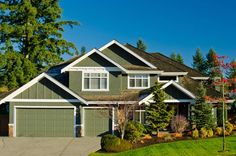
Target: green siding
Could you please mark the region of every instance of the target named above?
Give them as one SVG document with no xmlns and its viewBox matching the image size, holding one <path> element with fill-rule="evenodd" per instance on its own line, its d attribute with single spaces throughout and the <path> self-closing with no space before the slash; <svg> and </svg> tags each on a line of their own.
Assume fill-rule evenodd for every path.
<svg viewBox="0 0 236 156">
<path fill-rule="evenodd" d="M 119 64 L 123 66 L 136 65 L 145 67 L 149 67 L 147 65 L 129 53 L 120 47 L 116 45 L 111 45 L 111 46 L 103 50 L 102 53 L 103 53 L 111 59 L 115 61 Z"/>
<path fill-rule="evenodd" d="M 187 93 L 184 93 L 172 85 L 169 86 L 164 90 L 166 94 L 166 99 L 192 99 L 187 95 L 185 94 Z"/>
<path fill-rule="evenodd" d="M 114 65 L 107 60 L 96 53 L 93 53 L 93 54 L 83 60 L 74 66 L 79 67 L 115 67 L 115 65 Z"/>
<path fill-rule="evenodd" d="M 10 102 L 9 119 L 9 123 L 13 123 L 13 116 L 14 110 L 14 106 L 71 106 L 78 105 L 78 103 L 61 102 L 60 103 L 52 102 L 48 103 L 44 102 Z M 78 120 L 80 120 L 79 118 L 78 116 Z"/>
<path fill-rule="evenodd" d="M 109 117 L 109 110 L 107 109 L 102 109 L 92 108 L 88 109 L 86 108 L 84 112 L 85 120 L 84 118 L 85 124 L 84 122 L 85 128 L 85 136 L 100 136 L 109 133 L 111 133 L 112 125 L 111 119 Z"/>
<path fill-rule="evenodd" d="M 74 109 L 68 109 L 64 109 L 52 108 L 54 109 L 46 108 L 42 108 L 38 109 L 34 108 L 17 108 L 16 113 L 16 136 L 35 137 L 73 137 L 74 135 Z"/>
<path fill-rule="evenodd" d="M 14 98 L 17 99 L 76 99 L 68 93 L 62 89 L 46 78 L 44 78 L 32 86 L 21 93 Z"/>
<path fill-rule="evenodd" d="M 80 71 L 71 71 L 69 74 L 69 88 L 75 92 L 82 95 L 90 95 L 94 94 L 94 92 L 88 91 L 83 91 L 82 93 L 82 72 Z M 119 94 L 121 90 L 121 73 L 119 72 L 110 72 L 109 75 L 109 91 L 96 92 L 96 94 L 99 94 L 115 95 Z"/>
</svg>

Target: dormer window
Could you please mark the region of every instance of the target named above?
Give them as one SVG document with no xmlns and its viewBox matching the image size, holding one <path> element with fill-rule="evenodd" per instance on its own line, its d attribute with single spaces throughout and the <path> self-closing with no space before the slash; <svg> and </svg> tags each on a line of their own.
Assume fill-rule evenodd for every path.
<svg viewBox="0 0 236 156">
<path fill-rule="evenodd" d="M 82 90 L 85 91 L 108 91 L 109 89 L 109 79 L 108 81 L 109 73 L 107 72 L 103 72 L 99 73 L 91 72 L 92 73 L 88 72 L 84 72 L 82 73 L 83 75 L 83 81 L 82 85 L 83 83 Z"/>
<path fill-rule="evenodd" d="M 150 84 L 150 79 L 148 74 L 131 74 L 133 75 L 128 75 L 128 89 L 144 89 L 149 88 Z"/>
<path fill-rule="evenodd" d="M 158 78 L 158 82 L 168 82 L 172 80 L 176 82 L 178 82 L 178 76 L 159 76 Z"/>
</svg>

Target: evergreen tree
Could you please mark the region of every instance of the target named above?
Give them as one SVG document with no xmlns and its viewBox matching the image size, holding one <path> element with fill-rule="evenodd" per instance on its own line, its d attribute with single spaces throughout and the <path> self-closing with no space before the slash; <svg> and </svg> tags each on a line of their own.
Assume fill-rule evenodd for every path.
<svg viewBox="0 0 236 156">
<path fill-rule="evenodd" d="M 144 42 L 140 39 L 137 41 L 137 48 L 141 50 L 146 51 L 147 47 Z"/>
<path fill-rule="evenodd" d="M 64 31 L 64 26 L 69 25 L 67 26 L 73 27 L 74 25 L 78 25 L 78 22 L 68 21 L 64 21 L 60 20 L 62 11 L 59 5 L 59 1 L 57 0 L 52 1 L 50 0 L 2 0 L 0 4 L 0 48 L 1 46 L 0 53 L 5 53 L 6 51 L 17 52 L 21 53 L 24 57 L 29 59 L 32 63 L 36 64 L 38 69 L 41 69 L 58 63 L 62 60 L 61 55 L 65 53 L 70 54 L 72 49 L 77 50 L 76 46 L 72 43 L 65 40 L 62 35 Z"/>
<path fill-rule="evenodd" d="M 236 61 L 234 60 L 229 63 L 231 64 L 230 69 L 229 67 L 227 74 L 226 72 L 227 76 L 227 77 L 230 81 L 229 90 L 235 90 L 236 88 L 236 80 L 235 82 L 236 78 Z"/>
<path fill-rule="evenodd" d="M 153 97 L 154 103 L 150 103 L 149 107 L 148 105 L 147 108 L 147 122 L 149 125 L 151 130 L 156 131 L 157 131 L 157 136 L 159 131 L 161 129 L 162 129 L 166 128 L 169 124 L 172 117 L 173 117 L 174 111 L 172 110 L 168 110 L 167 106 L 164 102 L 165 98 L 165 94 L 163 90 L 161 89 L 161 85 L 158 83 L 157 82 L 153 89 Z"/>
<path fill-rule="evenodd" d="M 172 54 L 171 52 L 170 58 L 174 60 L 177 60 L 177 56 L 175 52 L 173 52 Z"/>
<path fill-rule="evenodd" d="M 207 75 L 212 79 L 214 79 L 216 77 L 221 77 L 222 75 L 218 72 L 220 67 L 217 61 L 217 55 L 214 49 L 211 48 L 208 53 L 206 57 L 207 59 L 206 66 L 207 64 Z"/>
<path fill-rule="evenodd" d="M 176 61 L 182 64 L 184 64 L 184 61 L 181 55 L 179 54 L 177 54 Z"/>
<path fill-rule="evenodd" d="M 207 68 L 205 59 L 204 58 L 202 55 L 200 48 L 197 48 L 195 55 L 193 57 L 193 68 L 197 70 L 203 74 L 204 76 L 206 73 L 206 69 L 207 71 L 206 67 Z"/>
<path fill-rule="evenodd" d="M 0 87 L 6 86 L 4 87 L 6 87 L 10 90 L 14 88 L 18 87 L 26 83 L 34 77 L 36 76 L 37 70 L 35 65 L 21 54 L 20 53 L 12 52 L 7 52 L 4 54 L 0 54 Z"/>
<path fill-rule="evenodd" d="M 205 128 L 210 129 L 215 128 L 216 124 L 215 125 L 215 120 L 212 114 L 212 109 L 213 107 L 211 103 L 207 103 L 205 99 L 206 93 L 206 89 L 204 87 L 203 83 L 201 82 L 197 90 L 198 90 L 198 95 L 196 99 L 196 103 L 194 107 L 193 113 L 194 113 L 192 120 L 194 124 L 196 124 L 197 129 Z"/>
<path fill-rule="evenodd" d="M 83 46 L 81 48 L 81 55 L 84 55 L 86 52 L 86 48 L 87 47 Z"/>
</svg>

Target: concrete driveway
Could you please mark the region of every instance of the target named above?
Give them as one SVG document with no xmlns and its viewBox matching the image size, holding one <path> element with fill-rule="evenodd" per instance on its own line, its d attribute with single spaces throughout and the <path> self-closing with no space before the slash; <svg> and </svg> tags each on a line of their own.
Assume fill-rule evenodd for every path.
<svg viewBox="0 0 236 156">
<path fill-rule="evenodd" d="M 16 138 L 0 137 L 0 155 L 3 156 L 87 156 L 89 153 L 94 152 L 100 149 L 100 138 L 98 137 L 93 137 L 71 138 L 21 138 L 23 137 Z"/>
</svg>

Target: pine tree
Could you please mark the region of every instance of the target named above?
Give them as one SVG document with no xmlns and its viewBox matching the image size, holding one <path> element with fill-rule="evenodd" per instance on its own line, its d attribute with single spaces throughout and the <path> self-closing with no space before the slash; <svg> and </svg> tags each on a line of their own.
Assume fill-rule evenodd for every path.
<svg viewBox="0 0 236 156">
<path fill-rule="evenodd" d="M 87 47 L 83 46 L 81 48 L 81 55 L 84 55 L 86 52 L 86 48 Z"/>
<path fill-rule="evenodd" d="M 0 87 L 6 86 L 4 87 L 6 87 L 10 90 L 14 88 L 18 87 L 26 83 L 34 77 L 36 76 L 37 70 L 35 65 L 21 54 L 20 53 L 12 52 L 7 52 L 4 54 L 0 54 Z"/>
<path fill-rule="evenodd" d="M 174 60 L 177 60 L 177 56 L 175 52 L 173 52 L 172 54 L 171 52 L 170 58 Z"/>
<path fill-rule="evenodd" d="M 206 57 L 207 59 L 206 66 L 207 64 L 207 74 L 212 80 L 216 77 L 220 77 L 223 75 L 219 74 L 219 72 L 218 71 L 220 67 L 217 61 L 216 60 L 217 55 L 214 49 L 211 48 L 208 53 Z"/>
<path fill-rule="evenodd" d="M 206 62 L 203 56 L 202 55 L 200 48 L 197 48 L 195 55 L 193 57 L 193 65 L 192 65 L 194 69 L 198 70 L 200 72 L 204 75 L 206 74 L 207 66 L 206 67 Z"/>
<path fill-rule="evenodd" d="M 146 51 L 147 47 L 144 42 L 140 39 L 137 41 L 137 48 L 141 50 Z"/>
<path fill-rule="evenodd" d="M 207 103 L 205 99 L 206 93 L 206 89 L 204 87 L 203 83 L 201 82 L 197 90 L 198 90 L 198 95 L 196 99 L 196 104 L 194 105 L 193 114 L 194 114 L 192 120 L 194 124 L 196 124 L 197 129 L 205 128 L 210 129 L 215 128 L 216 124 L 215 125 L 215 120 L 212 114 L 212 109 L 213 107 L 211 103 Z"/>
<path fill-rule="evenodd" d="M 184 61 L 181 55 L 179 54 L 177 54 L 176 61 L 182 64 L 184 64 Z"/>
<path fill-rule="evenodd" d="M 161 85 L 157 83 L 156 84 L 153 89 L 153 97 L 154 103 L 150 103 L 148 107 L 147 105 L 147 111 L 146 109 L 147 115 L 147 122 L 149 125 L 151 130 L 156 131 L 157 131 L 157 136 L 160 129 L 164 129 L 165 128 L 169 125 L 170 121 L 173 116 L 174 112 L 173 110 L 168 110 L 167 106 L 164 102 L 165 98 L 165 94 L 163 90 L 161 89 Z"/>
<path fill-rule="evenodd" d="M 58 63 L 62 60 L 61 55 L 65 53 L 70 54 L 72 49 L 77 50 L 76 46 L 72 43 L 65 40 L 62 35 L 64 31 L 64 26 L 69 25 L 67 26 L 73 27 L 74 25 L 78 25 L 78 22 L 68 21 L 64 21 L 60 20 L 62 11 L 59 5 L 59 0 L 52 1 L 48 0 L 2 0 L 0 6 L 1 13 L 0 20 L 0 53 L 5 53 L 6 51 L 17 52 L 21 53 L 24 57 L 29 59 L 32 63 L 36 64 L 38 69 L 41 70 L 41 69 Z"/>
</svg>

